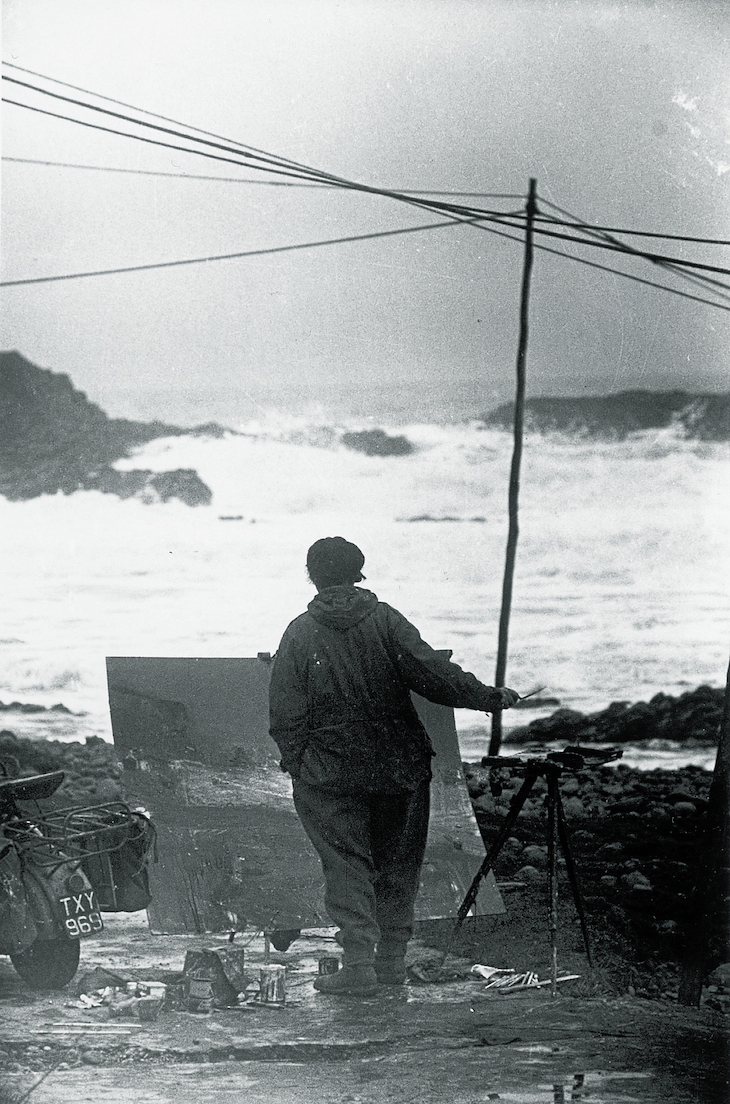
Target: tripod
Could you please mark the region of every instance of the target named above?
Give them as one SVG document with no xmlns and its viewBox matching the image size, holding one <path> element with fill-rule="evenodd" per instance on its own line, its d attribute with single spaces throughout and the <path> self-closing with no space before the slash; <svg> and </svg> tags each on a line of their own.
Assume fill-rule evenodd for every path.
<svg viewBox="0 0 730 1104">
<path fill-rule="evenodd" d="M 597 750 L 568 746 L 564 751 L 551 753 L 544 759 L 531 759 L 487 757 L 482 760 L 482 766 L 495 767 L 514 766 L 524 771 L 524 780 L 520 789 L 511 799 L 509 810 L 497 835 L 470 887 L 458 911 L 456 921 L 443 957 L 444 961 L 463 922 L 475 903 L 481 882 L 492 868 L 538 778 L 543 777 L 547 780 L 548 844 L 548 868 L 549 924 L 551 951 L 551 991 L 554 998 L 557 993 L 558 866 L 558 843 L 562 848 L 569 881 L 579 919 L 589 966 L 593 967 L 587 923 L 575 865 L 570 848 L 568 833 L 558 782 L 564 771 L 578 772 L 590 765 L 599 765 L 620 758 L 622 751 L 616 748 Z"/>
</svg>

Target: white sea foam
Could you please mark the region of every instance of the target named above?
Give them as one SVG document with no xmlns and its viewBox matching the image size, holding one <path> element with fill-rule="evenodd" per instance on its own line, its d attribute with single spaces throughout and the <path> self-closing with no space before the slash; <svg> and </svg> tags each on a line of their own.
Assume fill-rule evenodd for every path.
<svg viewBox="0 0 730 1104">
<path fill-rule="evenodd" d="M 77 722 L 58 714 L 51 726 L 66 739 L 72 731 L 110 738 L 104 662 L 106 655 L 245 656 L 276 649 L 282 630 L 312 597 L 302 564 L 307 546 L 320 536 L 339 533 L 360 544 L 366 555 L 367 585 L 413 620 L 433 646 L 453 649 L 454 659 L 490 684 L 493 680 L 506 534 L 511 436 L 472 425 L 383 425 L 389 433 L 405 434 L 417 449 L 408 456 L 370 457 L 343 447 L 342 431 L 365 427 L 271 415 L 222 438 L 171 437 L 153 442 L 117 467 L 159 470 L 194 468 L 214 493 L 211 506 L 191 508 L 177 502 L 150 504 L 89 492 L 11 503 L 0 499 L 6 578 L 0 646 L 0 700 L 64 705 L 87 716 Z M 660 690 L 676 695 L 701 683 L 722 686 L 726 665 L 730 519 L 727 503 L 730 450 L 727 444 L 705 444 L 659 430 L 616 443 L 528 435 L 523 456 L 519 542 L 510 631 L 509 684 L 521 690 L 545 684 L 564 706 L 593 712 L 614 700 L 645 700 Z M 459 710 L 457 720 L 464 746 L 478 739 L 485 718 Z M 43 720 L 2 713 L 0 724 L 16 731 L 39 729 Z M 509 725 L 526 723 L 524 712 L 505 715 Z"/>
</svg>

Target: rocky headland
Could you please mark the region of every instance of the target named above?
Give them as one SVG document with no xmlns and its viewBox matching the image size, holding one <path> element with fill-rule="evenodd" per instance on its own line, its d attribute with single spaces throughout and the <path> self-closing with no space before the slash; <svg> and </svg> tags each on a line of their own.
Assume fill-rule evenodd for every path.
<svg viewBox="0 0 730 1104">
<path fill-rule="evenodd" d="M 102 409 L 88 400 L 85 393 L 75 388 L 67 375 L 39 368 L 15 351 L 0 353 L 0 495 L 15 502 L 58 493 L 71 494 L 79 490 L 94 490 L 124 498 L 137 497 L 147 501 L 166 501 L 175 498 L 191 506 L 211 503 L 212 493 L 194 470 L 184 469 L 156 473 L 148 470 L 117 471 L 113 466 L 116 461 L 129 456 L 134 449 L 157 438 L 186 435 L 222 436 L 226 431 L 218 425 L 211 424 L 185 429 L 160 422 L 145 423 L 108 417 Z"/>
<path fill-rule="evenodd" d="M 525 428 L 528 432 L 545 433 L 560 433 L 597 439 L 621 440 L 636 432 L 676 427 L 687 437 L 708 442 L 730 440 L 730 393 L 693 394 L 681 391 L 661 392 L 634 390 L 605 396 L 528 398 L 525 403 Z M 480 417 L 484 427 L 512 429 L 515 404 L 507 403 Z"/>
</svg>

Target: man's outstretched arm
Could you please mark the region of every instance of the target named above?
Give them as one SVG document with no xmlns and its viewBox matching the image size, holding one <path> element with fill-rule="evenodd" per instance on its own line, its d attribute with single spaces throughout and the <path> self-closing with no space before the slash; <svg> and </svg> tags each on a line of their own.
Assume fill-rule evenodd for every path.
<svg viewBox="0 0 730 1104">
<path fill-rule="evenodd" d="M 488 686 L 437 651 L 424 641 L 415 626 L 396 610 L 387 606 L 387 616 L 390 642 L 393 649 L 393 659 L 403 680 L 410 689 L 433 702 L 455 708 L 467 708 L 487 712 L 512 707 L 519 699 L 519 694 L 512 689 Z"/>
</svg>

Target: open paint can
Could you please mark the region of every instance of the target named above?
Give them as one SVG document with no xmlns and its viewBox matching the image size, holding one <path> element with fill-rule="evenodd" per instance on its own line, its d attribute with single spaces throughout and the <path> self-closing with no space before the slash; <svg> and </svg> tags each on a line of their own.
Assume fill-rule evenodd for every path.
<svg viewBox="0 0 730 1104">
<path fill-rule="evenodd" d="M 263 1003 L 285 1003 L 285 967 L 281 965 L 268 965 L 262 967 L 260 971 L 259 992 L 259 1000 Z"/>
</svg>

